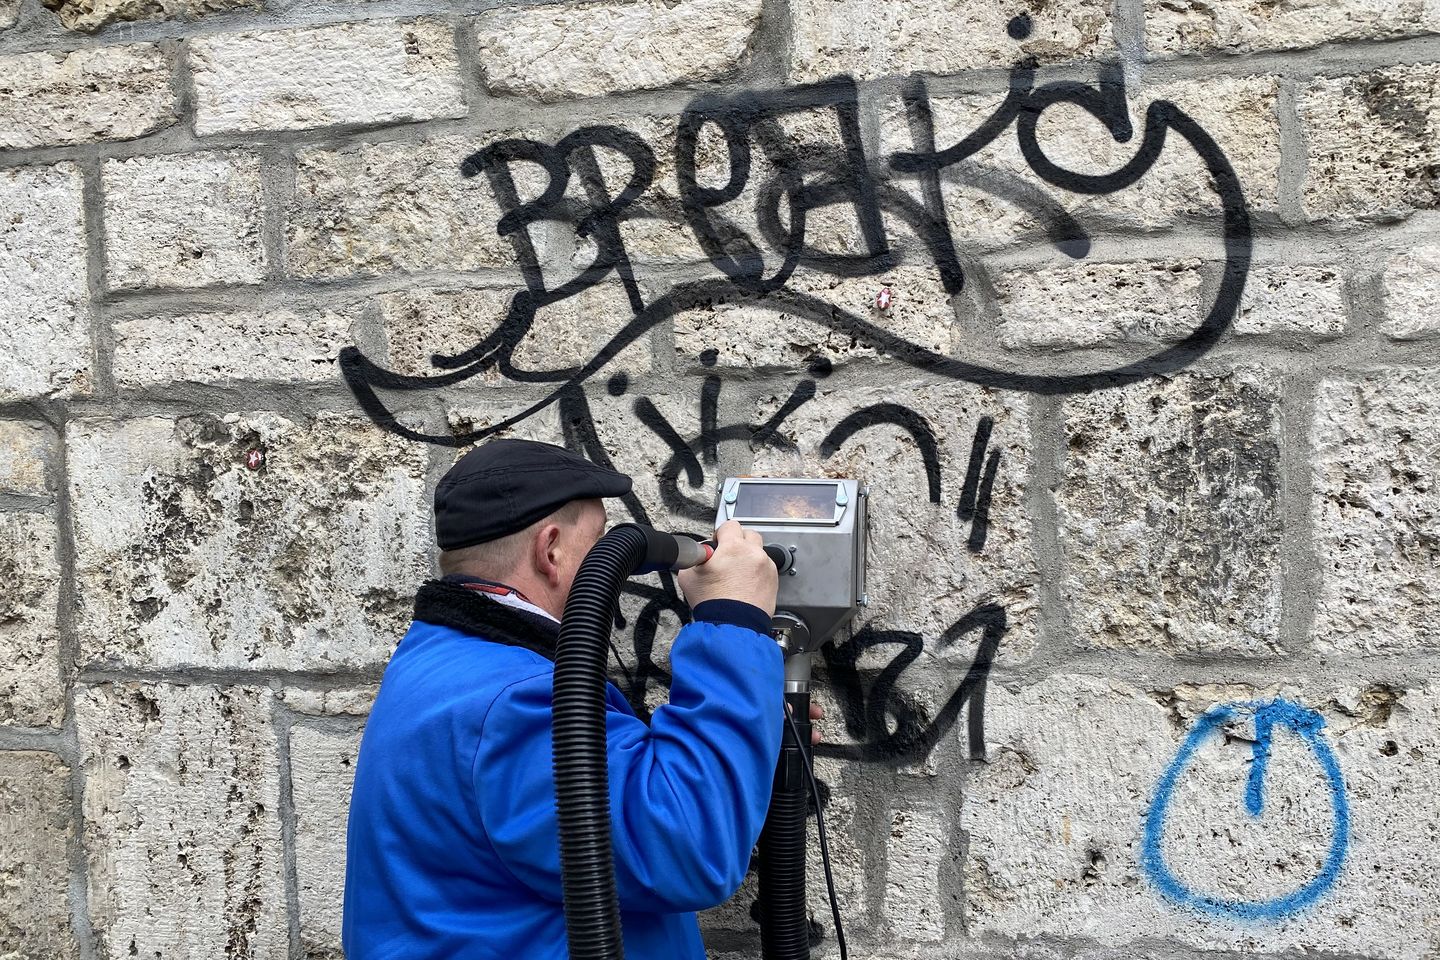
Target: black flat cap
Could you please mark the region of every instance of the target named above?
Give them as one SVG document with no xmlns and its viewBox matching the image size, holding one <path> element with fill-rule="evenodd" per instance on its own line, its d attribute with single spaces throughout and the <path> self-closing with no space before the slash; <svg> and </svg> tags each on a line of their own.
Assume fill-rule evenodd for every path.
<svg viewBox="0 0 1440 960">
<path fill-rule="evenodd" d="M 437 542 L 442 550 L 460 549 L 515 533 L 546 516 L 572 500 L 623 496 L 632 490 L 631 477 L 593 463 L 556 445 L 520 439 L 497 439 L 469 451 L 454 464 L 435 488 L 434 505 Z"/>
</svg>

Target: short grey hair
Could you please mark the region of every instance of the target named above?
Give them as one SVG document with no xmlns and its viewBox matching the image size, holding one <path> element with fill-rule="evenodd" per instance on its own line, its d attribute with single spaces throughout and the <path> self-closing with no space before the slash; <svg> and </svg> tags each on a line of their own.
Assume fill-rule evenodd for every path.
<svg viewBox="0 0 1440 960">
<path fill-rule="evenodd" d="M 578 523 L 581 515 L 583 500 L 573 500 L 521 530 L 503 537 L 461 548 L 440 552 L 438 560 L 442 575 L 460 574 L 502 581 L 520 564 L 535 533 L 544 525 L 552 523 L 565 527 Z"/>
</svg>

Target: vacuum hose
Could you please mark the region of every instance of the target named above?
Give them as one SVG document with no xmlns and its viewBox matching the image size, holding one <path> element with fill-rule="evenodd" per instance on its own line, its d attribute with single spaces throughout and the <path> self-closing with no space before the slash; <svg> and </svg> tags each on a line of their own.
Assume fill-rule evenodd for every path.
<svg viewBox="0 0 1440 960">
<path fill-rule="evenodd" d="M 775 775 L 769 808 L 759 841 L 759 893 L 762 952 L 764 960 L 806 960 L 810 957 L 809 928 L 806 893 L 807 789 L 807 770 L 810 733 L 809 694 L 806 690 L 785 693 L 786 706 L 795 724 L 785 724 L 780 756 Z M 800 655 L 808 662 L 809 655 Z"/>
</svg>

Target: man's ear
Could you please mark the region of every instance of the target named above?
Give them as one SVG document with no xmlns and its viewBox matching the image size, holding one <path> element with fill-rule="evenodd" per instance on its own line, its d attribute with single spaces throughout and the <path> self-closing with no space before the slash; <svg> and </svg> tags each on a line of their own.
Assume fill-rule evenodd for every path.
<svg viewBox="0 0 1440 960">
<path fill-rule="evenodd" d="M 559 562 L 561 550 L 560 544 L 561 530 L 559 526 L 553 523 L 543 525 L 536 534 L 532 543 L 532 561 L 536 571 L 552 589 L 560 587 L 560 567 Z"/>
</svg>

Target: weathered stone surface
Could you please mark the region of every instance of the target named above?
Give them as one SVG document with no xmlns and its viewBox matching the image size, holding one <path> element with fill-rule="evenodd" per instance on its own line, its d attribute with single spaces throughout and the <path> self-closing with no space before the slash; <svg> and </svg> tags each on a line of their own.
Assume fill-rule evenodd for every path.
<svg viewBox="0 0 1440 960">
<path fill-rule="evenodd" d="M 296 129 L 344 124 L 378 124 L 462 116 L 466 111 L 451 26 L 436 20 L 359 22 L 325 27 L 196 38 L 190 45 L 190 63 L 195 89 L 195 131 L 200 135 L 229 131 Z"/>
<path fill-rule="evenodd" d="M 380 306 L 393 369 L 406 375 L 433 376 L 439 372 L 430 362 L 434 353 L 455 354 L 471 349 L 499 331 L 506 320 L 511 303 L 521 286 L 454 290 L 403 290 L 381 296 Z M 562 370 L 585 367 L 635 316 L 622 285 L 607 282 L 587 289 L 575 296 L 539 309 L 524 334 L 501 339 L 511 352 L 510 363 L 521 372 L 545 372 L 555 379 Z M 633 377 L 648 374 L 652 367 L 649 331 L 640 335 L 594 375 L 598 379 L 622 372 Z M 494 367 L 475 379 L 497 385 L 506 382 L 506 376 Z"/>
<path fill-rule="evenodd" d="M 0 597 L 0 724 L 41 727 L 60 727 L 64 713 L 57 617 L 60 574 L 55 520 L 49 513 L 0 513 L 0 583 L 6 586 Z"/>
<path fill-rule="evenodd" d="M 46 496 L 53 493 L 54 433 L 48 426 L 40 422 L 0 420 L 0 492 L 32 496 Z"/>
<path fill-rule="evenodd" d="M 1056 495 L 1065 570 L 1062 587 L 1078 637 L 1091 646 L 1182 655 L 1229 653 L 1261 655 L 1277 652 L 1281 596 L 1280 446 L 1279 379 L 1273 371 L 1241 369 L 1222 377 L 1187 375 L 1067 398 L 1063 403 L 1067 450 Z"/>
<path fill-rule="evenodd" d="M 1105 946 L 1161 941 L 1203 948 L 1275 953 L 1294 950 L 1355 951 L 1371 957 L 1422 960 L 1440 909 L 1434 878 L 1439 855 L 1436 808 L 1437 699 L 1433 686 L 1398 692 L 1383 686 L 1349 689 L 1180 688 L 1149 693 L 1111 680 L 1065 675 L 1019 690 L 991 685 L 986 707 L 991 762 L 977 767 L 963 794 L 959 825 L 970 835 L 965 887 L 967 931 L 971 936 L 1086 938 Z M 1317 733 L 1336 753 L 1350 809 L 1349 848 L 1334 887 L 1307 910 L 1276 920 L 1239 922 L 1170 905 L 1156 890 L 1141 863 L 1141 839 L 1158 781 L 1192 727 L 1190 697 L 1231 703 L 1274 697 L 1278 692 L 1304 709 L 1318 709 L 1326 725 Z M 1317 876 L 1335 835 L 1328 788 L 1315 750 L 1284 726 L 1276 727 L 1265 773 L 1262 813 L 1247 813 L 1243 797 L 1254 762 L 1254 709 L 1241 706 L 1223 732 L 1204 738 L 1178 782 L 1161 829 L 1161 851 L 1177 880 L 1199 893 L 1255 905 L 1296 892 Z"/>
<path fill-rule="evenodd" d="M 86 274 L 86 260 L 80 174 L 68 163 L 49 167 L 22 168 L 0 172 L 0 336 L 5 344 L 6 362 L 0 366 L 0 401 L 52 396 L 66 397 L 89 392 L 91 360 Z"/>
<path fill-rule="evenodd" d="M 959 850 L 950 837 L 945 821 L 935 813 L 917 808 L 892 812 L 887 850 L 886 893 L 883 912 L 895 937 L 908 941 L 938 942 L 944 938 L 945 924 L 943 905 L 946 901 L 959 901 L 959 889 L 942 890 L 939 873 L 943 862 L 959 856 Z"/>
<path fill-rule="evenodd" d="M 378 685 L 371 684 L 355 688 L 316 690 L 296 688 L 288 688 L 280 692 L 280 699 L 288 709 L 300 714 L 319 717 L 342 716 L 352 716 L 363 717 L 368 715 L 378 690 Z"/>
<path fill-rule="evenodd" d="M 1440 245 L 1422 244 L 1391 260 L 1384 269 L 1383 278 L 1385 321 L 1381 327 L 1389 337 L 1399 340 L 1411 340 L 1433 337 L 1440 333 Z"/>
<path fill-rule="evenodd" d="M 141 137 L 175 122 L 175 98 L 170 86 L 170 62 L 158 46 L 151 44 L 87 48 L 68 52 L 40 52 L 0 57 L 0 127 L 0 149 L 14 149 Z"/>
<path fill-rule="evenodd" d="M 68 767 L 57 755 L 39 752 L 0 752 L 0 839 L 0 955 L 25 960 L 32 958 L 71 960 L 77 956 L 77 946 L 71 931 L 68 897 L 69 872 L 67 845 L 73 834 Z"/>
<path fill-rule="evenodd" d="M 633 491 L 648 519 L 641 520 L 660 529 L 699 532 L 713 529 L 715 488 L 721 478 L 717 461 L 710 460 L 700 441 L 700 393 L 672 395 L 654 393 L 643 382 L 625 385 L 625 394 L 589 396 L 586 411 L 575 407 L 561 411 L 561 427 L 578 438 L 589 433 L 611 457 L 615 468 L 635 478 Z M 686 458 L 694 458 L 701 466 L 699 483 L 695 482 L 684 466 Z M 612 500 L 607 506 L 613 521 L 618 520 L 627 508 Z M 689 452 L 683 457 L 675 452 L 677 444 Z M 577 420 L 567 423 L 567 415 L 573 415 Z"/>
<path fill-rule="evenodd" d="M 1312 427 L 1312 527 L 1320 580 L 1312 637 L 1326 648 L 1363 653 L 1440 645 L 1433 626 L 1440 617 L 1440 595 L 1434 587 L 1440 555 L 1440 448 L 1435 441 L 1440 428 L 1440 388 L 1429 375 L 1392 371 L 1353 381 L 1338 379 L 1322 381 L 1317 390 Z"/>
<path fill-rule="evenodd" d="M 224 383 L 238 381 L 337 382 L 340 376 L 337 366 L 338 352 L 353 341 L 352 328 L 359 318 L 356 306 L 337 305 L 335 309 L 316 307 L 300 311 L 283 309 L 264 312 L 246 311 L 178 316 L 149 315 L 115 324 L 114 376 L 121 388 L 139 388 L 172 383 Z"/>
<path fill-rule="evenodd" d="M 1405 219 L 1415 211 L 1433 209 L 1440 200 L 1434 170 L 1440 163 L 1440 143 L 1434 118 L 1440 67 L 1430 64 L 1397 67 L 1360 75 L 1319 78 L 1301 95 L 1297 110 L 1305 129 L 1309 161 L 1303 188 L 1305 214 L 1315 220 L 1354 218 L 1383 221 Z"/>
<path fill-rule="evenodd" d="M 1294 334 L 1322 339 L 1330 339 L 1340 336 L 1346 330 L 1347 318 L 1341 279 L 1337 271 L 1320 267 L 1291 266 L 1281 267 L 1253 268 L 1247 278 L 1244 294 L 1232 328 L 1237 334 L 1248 335 Z"/>
<path fill-rule="evenodd" d="M 1436 29 L 1436 11 L 1423 0 L 1292 0 L 1281 5 L 1262 0 L 1145 0 L 1146 51 L 1155 56 L 1172 56 L 1218 50 L 1229 52 L 1304 48 L 1339 40 L 1377 39 L 1428 32 Z"/>
<path fill-rule="evenodd" d="M 885 507 L 870 514 L 868 585 L 870 606 L 861 613 L 862 621 L 882 630 L 915 631 L 923 636 L 927 655 L 969 659 L 982 636 L 978 628 L 943 644 L 941 636 L 979 606 L 1002 607 L 1009 624 L 999 650 L 1000 661 L 1021 661 L 1033 653 L 1036 572 L 1023 496 L 1029 479 L 1029 430 L 1024 397 L 957 382 L 923 386 L 891 382 L 875 386 L 822 388 L 816 396 L 778 424 L 776 443 L 755 441 L 754 475 L 853 477 L 884 493 Z M 874 423 L 838 445 L 832 431 L 848 417 L 859 414 L 858 423 Z M 936 458 L 931 478 L 920 439 L 927 429 L 934 435 Z M 869 651 L 861 662 L 881 666 L 897 652 L 890 648 Z M 787 397 L 762 398 L 757 419 L 764 422 Z M 919 436 L 889 419 L 891 415 L 914 426 Z M 988 442 L 975 454 L 977 435 Z"/>
<path fill-rule="evenodd" d="M 21 0 L 0 0 L 0 30 L 7 30 L 18 22 Z"/>
<path fill-rule="evenodd" d="M 307 958 L 341 958 L 342 910 L 345 874 L 346 831 L 356 759 L 360 743 L 360 731 L 296 725 L 290 732 L 290 769 L 295 807 L 296 877 L 298 887 L 302 947 Z"/>
<path fill-rule="evenodd" d="M 482 80 L 492 92 L 517 94 L 545 101 L 724 79 L 734 73 L 742 61 L 761 15 L 760 0 L 699 0 L 614 2 L 610 0 L 566 6 L 526 7 L 491 10 L 476 18 L 477 51 Z"/>
<path fill-rule="evenodd" d="M 208 957 L 268 959 L 285 955 L 288 948 L 279 801 L 279 756 L 270 716 L 272 695 L 268 689 L 116 683 L 84 689 L 76 698 L 76 714 L 86 786 L 84 797 L 85 846 L 89 861 L 89 905 L 102 959 L 114 960 L 136 955 L 197 960 Z"/>
<path fill-rule="evenodd" d="M 323 413 L 312 422 L 296 423 L 269 412 L 240 415 L 71 422 L 67 439 L 79 578 L 90 586 L 80 596 L 78 625 L 84 662 L 131 665 L 312 669 L 357 668 L 382 663 L 408 623 L 415 586 L 428 570 L 429 514 L 425 449 L 348 417 Z"/>
<path fill-rule="evenodd" d="M 116 23 L 182 18 L 191 19 L 215 13 L 244 9 L 259 9 L 263 4 L 263 0 L 42 0 L 43 6 L 57 13 L 61 22 L 67 29 L 91 31 Z"/>
<path fill-rule="evenodd" d="M 1072 267 L 1015 270 L 1002 274 L 995 281 L 1001 345 L 1009 350 L 1062 349 L 1113 345 L 1119 343 L 1181 340 L 1201 325 L 1199 261 L 1192 260 L 1175 261 L 1119 263 L 1088 262 Z"/>
<path fill-rule="evenodd" d="M 195 287 L 227 283 L 257 283 L 265 277 L 265 256 L 262 238 L 262 208 L 259 158 L 252 154 L 233 152 L 137 158 L 107 161 L 103 169 L 108 284 L 113 288 L 168 287 Z"/>
<path fill-rule="evenodd" d="M 984 66 L 1007 66 L 1026 57 L 1048 62 L 1093 58 L 1113 50 L 1109 5 L 1098 0 L 1062 0 L 1056 4 L 1033 3 L 1021 4 L 990 0 L 966 3 L 955 0 L 907 0 L 887 5 L 883 17 L 861 0 L 792 0 L 789 9 L 793 37 L 790 72 L 792 82 L 813 82 L 839 74 L 852 74 L 858 79 L 905 75 L 915 71 L 942 74 Z M 1022 12 L 1032 16 L 1032 31 L 1025 40 L 1012 40 L 1006 25 Z"/>
<path fill-rule="evenodd" d="M 812 309 L 826 320 L 824 324 L 811 319 L 812 311 L 789 306 L 776 296 L 718 301 L 680 313 L 673 319 L 676 362 L 698 370 L 713 353 L 714 365 L 722 368 L 803 370 L 818 357 L 836 363 L 863 361 L 874 365 L 888 359 L 889 351 L 846 322 L 834 307 L 857 316 L 864 322 L 909 343 L 942 355 L 949 354 L 956 322 L 950 300 L 934 271 L 905 266 L 875 277 L 841 278 L 806 270 L 797 271 L 785 289 L 818 302 Z M 882 290 L 889 290 L 892 302 L 885 310 L 876 302 Z"/>
</svg>

